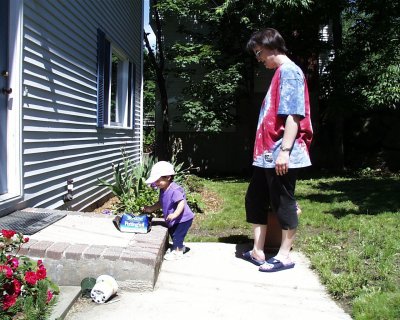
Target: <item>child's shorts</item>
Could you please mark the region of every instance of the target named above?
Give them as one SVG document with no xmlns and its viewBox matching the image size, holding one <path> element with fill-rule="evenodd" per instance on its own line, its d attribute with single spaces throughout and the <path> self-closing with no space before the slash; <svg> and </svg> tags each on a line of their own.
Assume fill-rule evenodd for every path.
<svg viewBox="0 0 400 320">
<path fill-rule="evenodd" d="M 298 169 L 289 169 L 287 174 L 278 177 L 274 168 L 268 169 L 257 167 L 253 167 L 253 174 L 245 197 L 246 221 L 253 224 L 267 225 L 268 213 L 270 209 L 276 213 L 283 230 L 294 229 L 298 226 L 298 219 L 296 205 L 296 201 L 294 195 Z"/>
</svg>

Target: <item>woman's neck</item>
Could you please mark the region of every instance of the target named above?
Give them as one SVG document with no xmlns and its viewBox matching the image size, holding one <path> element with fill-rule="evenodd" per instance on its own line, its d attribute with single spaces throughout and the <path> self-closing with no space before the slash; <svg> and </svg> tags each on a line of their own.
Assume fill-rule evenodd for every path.
<svg viewBox="0 0 400 320">
<path fill-rule="evenodd" d="M 274 61 L 276 65 L 277 68 L 281 66 L 283 64 L 292 61 L 284 54 L 278 54 L 277 56 L 276 54 Z"/>
</svg>

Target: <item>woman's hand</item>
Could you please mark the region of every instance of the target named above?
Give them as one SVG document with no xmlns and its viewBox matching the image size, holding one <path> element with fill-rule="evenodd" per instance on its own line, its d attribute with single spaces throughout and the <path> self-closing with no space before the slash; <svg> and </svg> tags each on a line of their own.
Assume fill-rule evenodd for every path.
<svg viewBox="0 0 400 320">
<path fill-rule="evenodd" d="M 282 149 L 279 153 L 275 163 L 275 166 L 276 174 L 281 176 L 287 173 L 288 172 L 289 156 L 289 151 L 282 151 Z"/>
</svg>

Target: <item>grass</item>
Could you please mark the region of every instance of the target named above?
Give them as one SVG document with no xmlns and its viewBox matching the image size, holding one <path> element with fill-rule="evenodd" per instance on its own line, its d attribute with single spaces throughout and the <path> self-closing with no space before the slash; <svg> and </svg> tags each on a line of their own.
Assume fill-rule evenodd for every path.
<svg viewBox="0 0 400 320">
<path fill-rule="evenodd" d="M 326 178 L 298 180 L 296 194 L 303 212 L 301 216 L 295 248 L 308 256 L 312 266 L 320 276 L 321 281 L 333 298 L 337 300 L 354 319 L 400 319 L 400 177 L 359 177 L 355 178 L 339 177 Z M 205 180 L 205 187 L 220 196 L 220 207 L 213 211 L 198 215 L 187 239 L 189 241 L 215 241 L 233 243 L 252 242 L 251 226 L 245 222 L 244 199 L 248 183 L 246 180 L 234 179 L 224 180 Z"/>
</svg>

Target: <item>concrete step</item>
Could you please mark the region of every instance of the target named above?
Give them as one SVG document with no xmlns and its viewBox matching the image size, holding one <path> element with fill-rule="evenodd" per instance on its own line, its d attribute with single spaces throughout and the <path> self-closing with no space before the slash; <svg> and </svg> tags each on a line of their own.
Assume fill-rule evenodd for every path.
<svg viewBox="0 0 400 320">
<path fill-rule="evenodd" d="M 74 303 L 78 298 L 80 295 L 81 291 L 81 287 L 79 286 L 60 286 L 60 294 L 59 294 L 57 303 L 54 308 L 50 317 L 49 320 L 63 320 Z"/>
<path fill-rule="evenodd" d="M 127 233 L 120 232 L 113 221 L 116 216 L 111 216 L 93 213 L 67 212 L 67 216 L 31 236 L 29 242 L 23 245 L 19 253 L 35 259 L 41 259 L 46 267 L 48 276 L 60 286 L 79 286 L 83 278 L 90 277 L 96 278 L 101 275 L 106 274 L 115 278 L 121 289 L 136 291 L 152 291 L 157 280 L 163 257 L 167 246 L 168 236 L 168 231 L 162 219 L 153 219 L 151 231 L 145 234 Z M 29 208 L 33 210 L 37 208 Z"/>
</svg>

